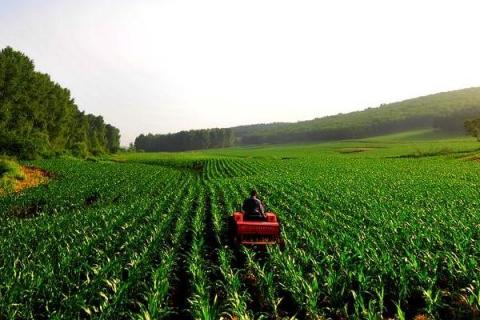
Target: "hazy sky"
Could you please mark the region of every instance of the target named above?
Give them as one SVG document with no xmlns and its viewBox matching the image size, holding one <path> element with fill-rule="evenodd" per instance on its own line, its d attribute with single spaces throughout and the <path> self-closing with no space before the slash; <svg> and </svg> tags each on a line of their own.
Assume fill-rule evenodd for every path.
<svg viewBox="0 0 480 320">
<path fill-rule="evenodd" d="M 121 129 L 123 145 L 129 143 L 139 134 L 147 132 L 164 133 L 194 128 L 219 127 L 275 121 L 294 121 L 351 111 L 425 94 L 480 85 L 480 1 L 402 0 L 323 1 L 203 0 L 180 1 L 114 0 L 0 0 L 0 47 L 10 46 L 22 51 L 35 61 L 38 70 L 50 74 L 55 81 L 70 89 L 79 107 L 89 113 L 103 115 L 106 120 Z"/>
</svg>

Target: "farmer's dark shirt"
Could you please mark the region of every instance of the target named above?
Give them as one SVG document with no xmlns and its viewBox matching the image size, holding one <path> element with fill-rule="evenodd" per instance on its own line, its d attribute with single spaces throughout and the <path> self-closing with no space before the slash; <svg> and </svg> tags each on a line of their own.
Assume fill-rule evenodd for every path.
<svg viewBox="0 0 480 320">
<path fill-rule="evenodd" d="M 264 212 L 264 208 L 261 201 L 258 198 L 254 197 L 250 197 L 245 200 L 243 204 L 242 208 L 246 215 L 257 216 L 263 216 Z"/>
</svg>

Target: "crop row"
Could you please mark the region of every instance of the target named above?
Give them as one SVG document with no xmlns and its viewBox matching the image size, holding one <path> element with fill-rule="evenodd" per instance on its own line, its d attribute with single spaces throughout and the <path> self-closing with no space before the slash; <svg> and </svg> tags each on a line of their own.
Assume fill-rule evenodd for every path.
<svg viewBox="0 0 480 320">
<path fill-rule="evenodd" d="M 95 163 L 61 160 L 49 160 L 35 163 L 55 173 L 56 177 L 50 184 L 20 194 L 2 198 L 0 203 L 4 216 L 0 223 L 0 318 L 68 318 L 91 317 L 108 319 L 113 317 L 153 319 L 178 317 L 204 319 L 227 317 L 242 319 L 293 317 L 303 318 L 344 317 L 377 319 L 382 317 L 411 318 L 420 313 L 439 318 L 474 315 L 480 307 L 480 253 L 477 243 L 480 239 L 478 172 L 469 164 L 436 159 L 420 161 L 405 159 L 343 158 L 339 155 L 323 155 L 304 159 L 253 159 L 236 158 L 180 159 L 178 164 L 171 158 L 153 163 Z M 285 249 L 270 247 L 265 250 L 243 247 L 237 250 L 229 242 L 226 218 L 239 207 L 252 188 L 256 188 L 268 209 L 277 212 L 281 220 Z M 31 211 L 35 209 L 34 215 L 19 214 Z"/>
</svg>

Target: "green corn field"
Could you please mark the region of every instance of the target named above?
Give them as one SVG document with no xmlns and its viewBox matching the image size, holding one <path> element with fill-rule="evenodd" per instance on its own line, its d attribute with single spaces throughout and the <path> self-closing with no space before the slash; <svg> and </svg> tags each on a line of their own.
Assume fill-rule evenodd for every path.
<svg viewBox="0 0 480 320">
<path fill-rule="evenodd" d="M 107 161 L 86 161 L 67 159 L 40 160 L 29 163 L 53 173 L 50 183 L 0 198 L 0 319 L 292 319 L 412 319 L 419 316 L 429 319 L 469 319 L 480 315 L 480 163 L 467 158 L 478 149 L 478 143 L 469 140 L 403 143 L 378 140 L 309 145 L 273 146 L 180 153 L 144 153 L 122 154 Z M 283 250 L 275 245 L 264 248 L 231 246 L 227 232 L 227 219 L 241 204 L 252 188 L 256 188 L 267 209 L 277 213 L 282 223 Z"/>
</svg>

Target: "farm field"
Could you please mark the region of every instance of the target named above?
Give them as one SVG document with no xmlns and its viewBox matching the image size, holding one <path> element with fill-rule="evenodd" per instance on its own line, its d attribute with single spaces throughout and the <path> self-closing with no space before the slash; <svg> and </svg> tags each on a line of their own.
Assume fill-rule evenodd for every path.
<svg viewBox="0 0 480 320">
<path fill-rule="evenodd" d="M 317 144 L 245 147 L 181 153 L 127 153 L 96 161 L 65 159 L 38 160 L 28 164 L 47 170 L 53 175 L 50 183 L 0 198 L 0 319 L 220 319 L 291 319 L 471 319 L 480 316 L 480 162 L 474 160 L 480 146 L 473 138 L 451 138 L 440 140 L 423 139 L 410 139 L 400 136 Z M 281 220 L 285 248 L 269 247 L 265 250 L 248 247 L 233 248 L 228 240 L 226 219 L 242 202 L 252 188 L 256 188 L 267 209 L 276 212 Z"/>
</svg>

